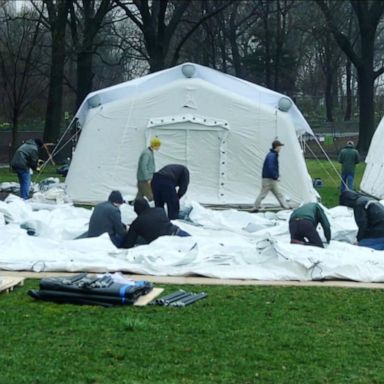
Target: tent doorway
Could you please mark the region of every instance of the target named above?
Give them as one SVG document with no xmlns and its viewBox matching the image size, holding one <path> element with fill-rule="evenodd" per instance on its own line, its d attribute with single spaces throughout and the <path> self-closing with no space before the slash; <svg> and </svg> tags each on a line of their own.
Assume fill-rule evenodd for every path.
<svg viewBox="0 0 384 384">
<path fill-rule="evenodd" d="M 188 193 L 191 198 L 203 197 L 201 195 L 202 188 L 208 196 L 216 195 L 218 199 L 225 197 L 222 188 L 225 182 L 226 152 L 226 138 L 228 134 L 228 130 L 217 126 L 207 126 L 202 124 L 185 121 L 186 122 L 175 123 L 171 125 L 159 125 L 155 127 L 151 127 L 147 132 L 148 137 L 157 136 L 161 138 L 162 145 L 160 150 L 156 155 L 156 164 L 158 169 L 168 164 L 181 164 L 186 166 L 190 170 L 191 178 Z"/>
</svg>

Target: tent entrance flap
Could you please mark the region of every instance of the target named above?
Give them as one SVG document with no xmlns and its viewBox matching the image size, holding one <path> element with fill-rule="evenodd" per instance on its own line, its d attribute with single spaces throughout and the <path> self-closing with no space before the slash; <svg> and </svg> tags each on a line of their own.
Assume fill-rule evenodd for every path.
<svg viewBox="0 0 384 384">
<path fill-rule="evenodd" d="M 216 195 L 218 200 L 224 201 L 225 197 L 227 153 L 227 137 L 229 133 L 229 128 L 224 128 L 220 125 L 207 126 L 195 122 L 186 121 L 169 124 L 152 126 L 146 131 L 147 139 L 154 136 L 159 136 L 162 143 L 160 150 L 156 155 L 156 163 L 158 169 L 167 164 L 177 163 L 187 166 L 191 174 L 188 195 L 194 199 L 201 199 L 204 195 L 211 196 Z"/>
</svg>

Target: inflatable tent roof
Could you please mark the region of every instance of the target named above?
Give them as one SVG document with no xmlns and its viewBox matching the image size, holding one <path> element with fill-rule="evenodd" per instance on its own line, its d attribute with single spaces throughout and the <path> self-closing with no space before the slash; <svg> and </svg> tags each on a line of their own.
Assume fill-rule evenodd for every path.
<svg viewBox="0 0 384 384">
<path fill-rule="evenodd" d="M 305 133 L 313 134 L 311 129 L 294 103 L 286 96 L 251 83 L 200 65 L 187 63 L 89 94 L 80 107 L 76 115 L 82 129 L 66 180 L 68 192 L 75 202 L 94 203 L 105 200 L 111 190 L 118 189 L 129 198 L 134 198 L 136 191 L 136 178 L 137 162 L 141 152 L 155 134 L 163 141 L 160 151 L 155 153 L 156 169 L 170 163 L 186 164 L 192 174 L 187 196 L 204 204 L 252 204 L 261 187 L 261 170 L 264 158 L 273 140 L 277 138 L 285 144 L 280 156 L 281 189 L 286 196 L 293 204 L 316 200 L 317 196 L 308 173 L 297 137 Z M 276 204 L 276 200 L 271 196 L 267 203 Z"/>
</svg>

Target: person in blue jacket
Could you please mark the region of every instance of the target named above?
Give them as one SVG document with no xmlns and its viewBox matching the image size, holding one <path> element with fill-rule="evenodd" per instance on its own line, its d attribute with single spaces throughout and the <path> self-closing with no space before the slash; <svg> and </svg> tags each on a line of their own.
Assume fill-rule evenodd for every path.
<svg viewBox="0 0 384 384">
<path fill-rule="evenodd" d="M 272 143 L 272 147 L 269 152 L 266 156 L 264 162 L 262 172 L 262 188 L 259 194 L 256 199 L 252 212 L 256 212 L 259 210 L 261 202 L 267 195 L 270 191 L 273 193 L 279 202 L 281 206 L 285 209 L 290 209 L 289 205 L 288 205 L 279 189 L 278 185 L 279 177 L 279 167 L 278 156 L 281 148 L 285 145 L 278 140 L 274 140 Z"/>
</svg>

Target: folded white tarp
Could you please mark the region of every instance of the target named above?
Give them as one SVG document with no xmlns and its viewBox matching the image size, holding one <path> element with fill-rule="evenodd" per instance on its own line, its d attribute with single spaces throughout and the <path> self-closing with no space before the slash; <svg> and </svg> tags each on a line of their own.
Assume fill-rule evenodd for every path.
<svg viewBox="0 0 384 384">
<path fill-rule="evenodd" d="M 190 238 L 162 237 L 148 245 L 141 246 L 128 250 L 119 250 L 114 247 L 106 234 L 96 238 L 72 240 L 87 229 L 91 210 L 65 205 L 59 206 L 55 209 L 33 211 L 31 205 L 17 198 L 11 198 L 4 202 L 0 202 L 0 269 L 6 270 L 90 272 L 120 271 L 144 274 L 177 276 L 198 275 L 219 278 L 274 280 L 298 280 L 343 279 L 367 282 L 384 282 L 384 258 L 382 252 L 352 245 L 357 230 L 351 211 L 344 207 L 337 207 L 326 211 L 332 227 L 332 242 L 324 249 L 308 246 L 290 244 L 288 226 L 289 210 L 277 213 L 253 214 L 234 210 L 218 211 L 209 210 L 194 202 L 190 203 L 193 208 L 190 215 L 192 223 L 181 221 L 174 222 L 191 234 Z M 129 224 L 135 216 L 130 205 L 122 205 L 122 219 Z M 26 223 L 36 229 L 37 236 L 29 236 L 24 228 Z"/>
</svg>

